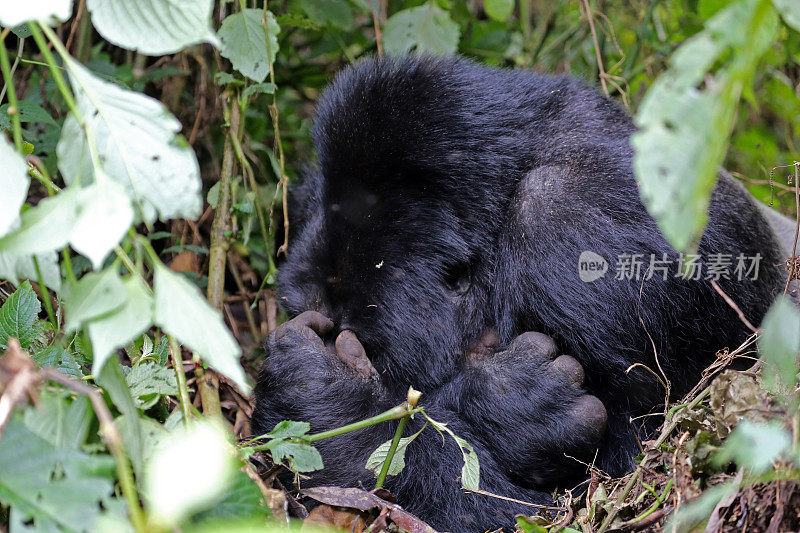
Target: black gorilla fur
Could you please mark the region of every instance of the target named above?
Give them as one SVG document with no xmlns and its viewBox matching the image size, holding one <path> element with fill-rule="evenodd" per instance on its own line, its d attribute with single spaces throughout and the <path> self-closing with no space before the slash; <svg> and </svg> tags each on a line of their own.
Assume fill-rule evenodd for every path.
<svg viewBox="0 0 800 533">
<path fill-rule="evenodd" d="M 658 371 L 655 352 L 677 398 L 688 390 L 721 348 L 737 346 L 749 332 L 708 281 L 656 276 L 649 280 L 616 280 L 612 274 L 588 284 L 579 279 L 577 265 L 582 250 L 594 250 L 613 264 L 620 253 L 677 257 L 641 203 L 632 168 L 631 119 L 617 104 L 571 77 L 489 68 L 458 58 L 367 59 L 341 72 L 319 102 L 313 134 L 320 165 L 294 191 L 290 253 L 278 276 L 280 303 L 291 317 L 313 309 L 276 330 L 266 343 L 267 357 L 259 378 L 252 424 L 256 435 L 265 433 L 282 419 L 309 421 L 315 433 L 372 416 L 402 401 L 410 384 L 421 391 L 424 409 L 473 445 L 480 459 L 482 489 L 536 503 L 552 503 L 551 491 L 585 477 L 585 467 L 567 455 L 591 461 L 610 474 L 624 473 L 638 451 L 636 440 L 652 428 L 654 417 L 628 421 L 662 406 L 665 392 L 651 372 L 627 368 L 638 362 Z M 449 439 L 444 446 L 438 433 L 428 429 L 409 447 L 404 472 L 386 482 L 402 505 L 442 531 L 482 531 L 511 523 L 515 513 L 532 513 L 532 508 L 460 490 L 461 453 Z M 753 199 L 734 181 L 722 175 L 712 197 L 709 224 L 699 245 L 699 254 L 762 255 L 758 280 L 719 279 L 719 284 L 754 324 L 759 322 L 783 283 L 781 247 Z M 394 434 L 396 423 L 380 425 L 318 443 L 326 467 L 304 484 L 373 487 L 375 478 L 363 467 L 371 451 Z M 355 332 L 329 347 L 336 332 Z M 405 432 L 422 427 L 418 416 Z"/>
</svg>

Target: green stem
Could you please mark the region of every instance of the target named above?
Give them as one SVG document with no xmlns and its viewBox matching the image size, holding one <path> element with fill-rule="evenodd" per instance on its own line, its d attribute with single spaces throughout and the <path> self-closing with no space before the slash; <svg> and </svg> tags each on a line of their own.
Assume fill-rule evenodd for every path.
<svg viewBox="0 0 800 533">
<path fill-rule="evenodd" d="M 184 423 L 188 425 L 191 420 L 191 407 L 185 373 L 183 367 L 183 363 L 181 355 L 181 349 L 175 338 L 169 335 L 169 349 L 172 362 L 178 383 L 179 397 Z"/>
<path fill-rule="evenodd" d="M 410 417 L 410 414 L 401 419 L 399 423 L 393 439 L 388 450 L 386 459 L 384 461 L 375 486 L 376 489 L 382 487 L 389 470 L 394 455 L 397 449 L 406 425 Z"/>
<path fill-rule="evenodd" d="M 79 123 L 83 124 L 82 117 L 72 93 L 63 76 L 61 69 L 57 64 L 51 50 L 47 47 L 47 42 L 42 34 L 43 31 L 47 37 L 62 57 L 69 57 L 69 55 L 52 29 L 45 25 L 40 27 L 36 22 L 30 22 L 29 26 L 32 36 L 37 44 L 58 88 L 68 107 L 75 116 Z"/>
<path fill-rule="evenodd" d="M 413 407 L 409 402 L 405 402 L 378 415 L 337 428 L 308 436 L 305 440 L 310 443 L 341 435 L 378 424 L 388 421 L 406 417 L 422 411 L 422 407 Z M 267 450 L 269 447 L 269 443 L 253 446 L 253 450 Z"/>
<path fill-rule="evenodd" d="M 59 328 L 52 305 L 48 288 L 45 284 L 41 272 L 39 263 L 37 258 L 34 254 L 32 257 L 39 285 L 42 292 L 42 298 L 44 302 L 48 317 L 54 328 L 54 331 L 57 332 Z"/>
<path fill-rule="evenodd" d="M 9 105 L 9 113 L 12 108 L 16 111 L 10 113 L 12 120 L 13 136 L 16 149 L 21 154 L 23 150 L 23 143 L 21 131 L 21 124 L 19 114 L 18 102 L 12 76 L 8 53 L 3 39 L 0 39 L 0 65 L 7 90 Z"/>
<path fill-rule="evenodd" d="M 407 402 L 404 403 L 373 417 L 337 428 L 312 435 L 308 438 L 309 442 L 313 442 L 337 436 L 361 429 L 384 422 L 404 417 L 421 411 L 421 408 L 414 408 Z"/>
</svg>

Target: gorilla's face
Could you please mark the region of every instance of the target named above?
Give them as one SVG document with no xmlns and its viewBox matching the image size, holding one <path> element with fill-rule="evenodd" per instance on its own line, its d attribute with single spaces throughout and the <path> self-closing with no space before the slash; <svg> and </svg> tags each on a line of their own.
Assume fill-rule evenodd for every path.
<svg viewBox="0 0 800 533">
<path fill-rule="evenodd" d="M 343 189 L 326 188 L 316 205 L 308 206 L 310 214 L 305 225 L 290 247 L 287 263 L 280 271 L 279 286 L 282 306 L 292 315 L 308 310 L 319 311 L 333 320 L 337 331 L 350 329 L 358 336 L 377 371 L 402 388 L 412 385 L 423 390 L 442 384 L 456 371 L 467 347 L 490 326 L 491 313 L 487 289 L 492 283 L 487 253 L 476 254 L 477 239 L 472 239 L 470 221 L 459 214 L 457 206 L 429 187 L 409 188 L 407 182 L 402 189 L 390 186 L 378 187 L 360 185 Z"/>
</svg>

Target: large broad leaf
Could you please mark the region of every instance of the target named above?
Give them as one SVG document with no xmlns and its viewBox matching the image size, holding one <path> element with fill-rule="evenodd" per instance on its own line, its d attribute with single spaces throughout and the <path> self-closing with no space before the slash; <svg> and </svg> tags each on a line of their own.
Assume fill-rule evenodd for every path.
<svg viewBox="0 0 800 533">
<path fill-rule="evenodd" d="M 155 319 L 157 324 L 205 360 L 210 366 L 235 382 L 244 393 L 248 393 L 250 389 L 239 361 L 240 348 L 224 323 L 221 314 L 212 308 L 196 287 L 184 277 L 159 264 L 155 270 Z"/>
<path fill-rule="evenodd" d="M 0 190 L 2 194 L 0 198 L 0 236 L 5 235 L 19 217 L 19 211 L 25 201 L 30 181 L 28 174 L 28 166 L 22 156 L 14 150 L 13 146 L 6 141 L 5 137 L 0 135 Z"/>
<path fill-rule="evenodd" d="M 124 186 L 111 180 L 100 170 L 95 183 L 81 190 L 78 201 L 81 209 L 80 216 L 71 233 L 70 241 L 74 249 L 89 259 L 95 269 L 101 267 L 105 259 L 123 237 L 134 221 L 134 211 Z"/>
<path fill-rule="evenodd" d="M 217 45 L 218 41 L 210 25 L 210 18 L 214 0 L 126 0 L 122 2 L 118 0 L 88 0 L 87 7 L 92 15 L 92 22 L 99 33 L 107 40 L 121 47 L 137 50 L 144 54 L 155 55 L 174 53 L 187 46 L 201 42 L 207 42 Z"/>
<path fill-rule="evenodd" d="M 132 396 L 136 401 L 139 408 L 144 410 L 152 407 L 161 395 L 178 395 L 177 379 L 174 371 L 154 362 L 145 362 L 133 367 L 127 375 L 126 380 Z"/>
<path fill-rule="evenodd" d="M 0 25 L 7 27 L 14 27 L 29 21 L 37 20 L 41 20 L 49 23 L 59 21 L 65 21 L 70 18 L 72 11 L 73 0 L 37 0 L 28 2 L 8 1 L 3 1 L 0 5 Z"/>
<path fill-rule="evenodd" d="M 206 423 L 195 423 L 187 429 L 163 440 L 146 466 L 146 474 L 143 482 L 145 499 L 148 503 L 148 509 L 156 520 L 165 525 L 175 524 L 194 511 L 207 507 L 220 498 L 235 475 L 237 469 L 234 450 L 222 431 Z M 197 464 L 202 464 L 204 468 L 197 468 Z"/>
<path fill-rule="evenodd" d="M 123 305 L 110 314 L 91 320 L 87 327 L 92 346 L 95 368 L 99 369 L 103 367 L 107 359 L 115 350 L 124 346 L 144 332 L 153 323 L 153 299 L 147 287 L 137 277 L 129 277 L 121 283 L 124 293 L 121 301 Z"/>
<path fill-rule="evenodd" d="M 726 153 L 729 138 L 741 94 L 751 82 L 754 67 L 773 41 L 777 27 L 777 17 L 768 0 L 740 0 L 731 3 L 707 22 L 705 29 L 683 44 L 672 57 L 670 69 L 657 80 L 645 96 L 636 118 L 639 131 L 632 136 L 631 143 L 635 149 L 634 168 L 643 200 L 665 237 L 677 250 L 695 250 L 707 221 L 709 200 L 721 164 Z M 729 50 L 733 59 L 725 62 L 717 61 Z M 716 73 L 711 71 L 716 64 L 723 65 Z"/>
<path fill-rule="evenodd" d="M 515 1 L 513 0 L 484 0 L 484 8 L 487 14 L 492 18 L 499 21 L 505 21 L 510 16 L 514 9 Z"/>
<path fill-rule="evenodd" d="M 66 312 L 66 321 L 65 328 L 67 332 L 75 331 L 81 327 L 84 322 L 110 313 L 122 307 L 124 303 L 126 294 L 116 268 L 112 267 L 103 272 L 87 274 L 67 291 L 65 302 Z"/>
<path fill-rule="evenodd" d="M 460 30 L 458 24 L 453 21 L 447 12 L 437 6 L 433 2 L 429 2 L 424 5 L 400 11 L 388 19 L 385 25 L 383 37 L 383 46 L 388 54 L 404 54 L 414 49 L 420 52 L 429 52 L 435 54 L 450 54 L 455 53 L 459 42 Z"/>
<path fill-rule="evenodd" d="M 27 409 L 23 412 L 22 421 L 27 428 L 57 448 L 65 448 L 77 450 L 84 444 L 88 436 L 91 425 L 94 419 L 94 414 L 89 399 L 85 396 L 78 396 L 71 400 L 70 393 L 59 389 L 53 390 L 43 389 L 36 409 Z"/>
<path fill-rule="evenodd" d="M 142 94 L 131 91 L 97 77 L 75 61 L 70 59 L 65 62 L 81 113 L 86 123 L 86 132 L 73 115 L 68 116 L 64 123 L 57 149 L 59 168 L 69 184 L 79 182 L 84 186 L 92 182 L 98 165 L 112 179 L 122 185 L 140 209 L 141 214 L 146 221 L 152 222 L 157 215 L 163 220 L 176 217 L 193 219 L 199 215 L 202 203 L 199 169 L 195 154 L 182 138 L 177 137 L 181 125 L 160 102 Z M 95 158 L 91 157 L 91 150 L 96 150 Z"/>
<path fill-rule="evenodd" d="M 758 343 L 760 351 L 767 364 L 763 374 L 765 383 L 771 387 L 781 385 L 789 390 L 794 390 L 798 368 L 798 354 L 800 350 L 800 313 L 795 305 L 788 299 L 781 296 L 771 307 L 762 324 L 762 333 Z"/>
<path fill-rule="evenodd" d="M 329 25 L 344 30 L 351 28 L 353 21 L 353 11 L 348 0 L 301 0 L 300 4 L 307 15 L 312 22 L 320 26 Z"/>
<path fill-rule="evenodd" d="M 109 456 L 89 455 L 73 448 L 54 446 L 13 418 L 4 431 L 0 446 L 0 500 L 18 513 L 16 521 L 25 522 L 33 531 L 93 531 L 96 520 L 104 514 L 109 513 L 120 514 L 122 502 L 111 498 L 114 493 L 113 473 L 115 464 Z"/>
<path fill-rule="evenodd" d="M 41 305 L 29 282 L 25 281 L 4 303 L 0 309 L 0 348 L 6 349 L 9 337 L 17 338 L 22 348 L 26 349 L 35 339 L 39 331 L 37 325 L 38 314 L 41 310 Z"/>
<path fill-rule="evenodd" d="M 796 30 L 800 32 L 800 4 L 798 4 L 797 0 L 771 0 L 780 13 L 785 23 L 789 25 Z"/>
<path fill-rule="evenodd" d="M 14 285 L 18 285 L 19 279 L 38 280 L 38 275 L 41 274 L 43 284 L 59 293 L 61 287 L 60 266 L 59 268 L 58 257 L 55 252 L 49 252 L 34 256 L 26 255 L 21 256 L 12 254 L 0 253 L 0 279 L 11 281 Z M 37 273 L 36 263 L 38 263 L 38 273 Z M 35 256 L 36 264 L 34 261 Z"/>
<path fill-rule="evenodd" d="M 223 20 L 219 33 L 222 43 L 221 54 L 230 60 L 236 70 L 255 81 L 264 82 L 269 72 L 270 63 L 274 62 L 279 47 L 277 38 L 280 28 L 273 14 L 268 11 L 266 22 L 267 28 L 266 33 L 263 24 L 264 11 L 257 9 L 245 9 L 240 12 L 230 15 Z M 269 33 L 269 50 L 267 46 L 267 33 Z"/>
<path fill-rule="evenodd" d="M 45 253 L 65 247 L 68 243 L 78 218 L 79 212 L 78 202 L 79 192 L 76 188 L 70 188 L 53 197 L 42 199 L 36 207 L 28 210 L 22 215 L 20 227 L 13 232 L 0 239 L 0 252 L 16 255 L 25 255 Z"/>
</svg>

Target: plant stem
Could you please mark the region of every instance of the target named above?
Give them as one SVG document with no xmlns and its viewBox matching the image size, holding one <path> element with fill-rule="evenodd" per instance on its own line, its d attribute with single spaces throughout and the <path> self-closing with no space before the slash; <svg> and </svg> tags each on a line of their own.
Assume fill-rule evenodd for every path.
<svg viewBox="0 0 800 533">
<path fill-rule="evenodd" d="M 376 483 L 375 488 L 381 488 L 383 485 L 395 453 L 397 449 L 406 425 L 410 416 L 409 414 L 400 420 L 396 431 L 378 477 Z"/>
<path fill-rule="evenodd" d="M 131 467 L 125 452 L 122 439 L 109 410 L 102 397 L 97 390 L 85 384 L 72 379 L 51 368 L 41 369 L 42 378 L 54 381 L 88 397 L 100 423 L 100 430 L 111 452 L 116 464 L 121 489 L 128 506 L 128 512 L 132 523 L 137 533 L 144 533 L 148 531 L 136 488 Z"/>
<path fill-rule="evenodd" d="M 21 131 L 21 124 L 19 114 L 18 102 L 15 89 L 7 50 L 3 39 L 0 39 L 0 65 L 7 90 L 9 105 L 9 113 L 12 119 L 13 136 L 16 149 L 21 155 L 23 149 L 23 143 Z M 12 107 L 15 111 L 11 113 Z"/>
<path fill-rule="evenodd" d="M 64 78 L 60 68 L 57 64 L 54 57 L 45 40 L 42 31 L 45 34 L 62 57 L 69 56 L 55 33 L 47 26 L 39 26 L 38 23 L 32 22 L 28 25 L 35 41 L 52 75 L 57 86 L 69 109 L 75 116 L 79 123 L 83 124 L 82 117 L 72 93 Z"/>
<path fill-rule="evenodd" d="M 181 349 L 175 338 L 169 335 L 169 350 L 172 362 L 178 383 L 179 393 L 179 397 L 184 423 L 188 425 L 191 420 L 191 405 L 186 380 L 186 376 L 183 367 L 183 363 L 181 355 Z"/>
<path fill-rule="evenodd" d="M 309 442 L 314 442 L 337 436 L 361 429 L 384 422 L 404 417 L 421 411 L 423 408 L 414 408 L 407 401 L 376 416 L 337 428 L 312 435 L 308 437 Z"/>
<path fill-rule="evenodd" d="M 53 326 L 56 333 L 59 330 L 58 325 L 51 301 L 49 291 L 44 282 L 39 263 L 37 258 L 34 254 L 32 257 L 39 285 L 42 292 L 42 296 L 49 319 Z"/>
</svg>

